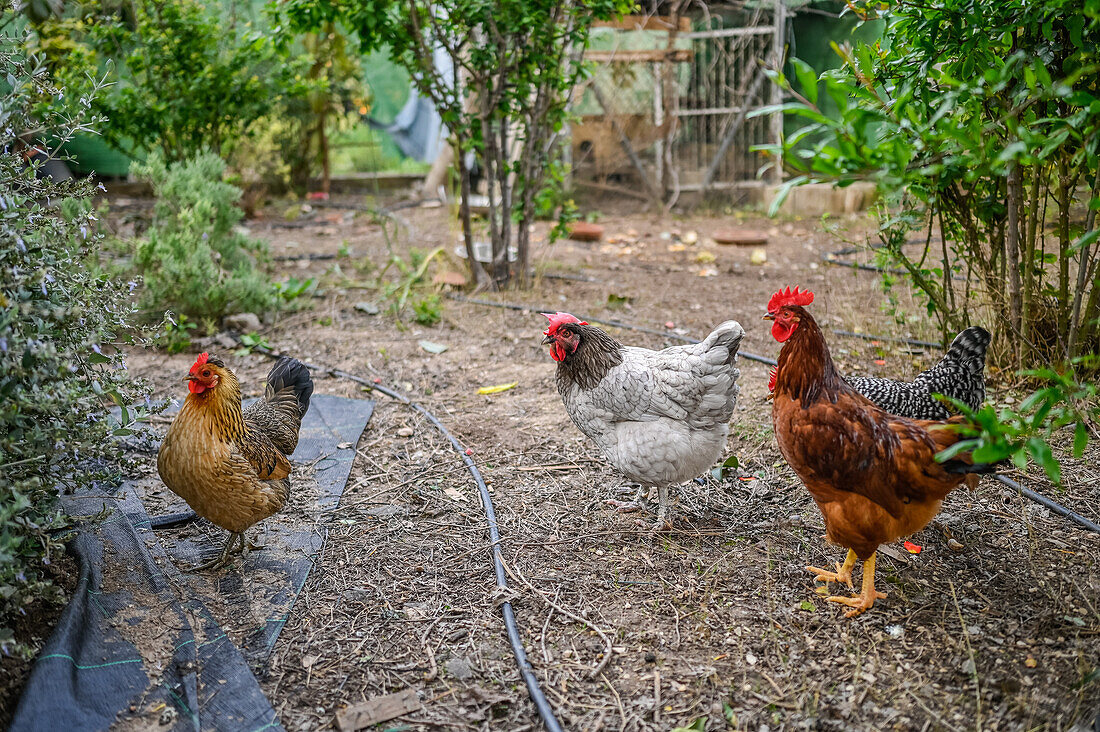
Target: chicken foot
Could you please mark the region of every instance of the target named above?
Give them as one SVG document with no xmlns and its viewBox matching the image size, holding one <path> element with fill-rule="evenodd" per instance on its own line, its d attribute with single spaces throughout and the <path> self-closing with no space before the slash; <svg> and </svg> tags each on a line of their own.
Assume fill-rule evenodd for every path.
<svg viewBox="0 0 1100 732">
<path fill-rule="evenodd" d="M 649 524 L 640 519 L 636 519 L 636 524 L 643 527 L 649 527 L 651 536 L 661 531 L 664 531 L 672 528 L 672 522 L 666 518 L 668 509 L 668 486 L 658 486 L 658 502 L 657 519 L 655 523 Z"/>
<path fill-rule="evenodd" d="M 845 618 L 850 618 L 860 614 L 873 606 L 875 600 L 885 598 L 886 593 L 876 591 L 874 585 L 875 564 L 877 551 L 863 563 L 862 591 L 860 595 L 850 597 L 838 596 L 829 596 L 825 600 L 849 606 L 853 608 L 845 613 Z M 854 556 L 853 552 L 850 556 Z"/>
<path fill-rule="evenodd" d="M 606 499 L 605 504 L 616 508 L 619 513 L 629 513 L 644 510 L 648 510 L 646 499 L 648 493 L 648 489 L 640 485 L 631 500 L 627 501 L 622 501 L 615 499 Z M 617 489 L 617 492 L 626 492 L 630 489 Z"/>
<path fill-rule="evenodd" d="M 218 557 L 209 561 L 189 568 L 187 572 L 194 572 L 220 568 L 229 563 L 231 555 L 242 552 L 246 553 L 249 547 L 249 542 L 246 540 L 243 532 L 230 532 L 222 551 Z M 233 547 L 239 543 L 239 547 Z"/>
<path fill-rule="evenodd" d="M 852 571 L 857 560 L 857 554 L 850 548 L 843 564 L 837 563 L 835 572 L 830 570 L 811 566 L 807 566 L 806 570 L 816 574 L 815 581 L 830 582 L 845 582 L 849 588 L 853 588 L 852 579 Z"/>
</svg>

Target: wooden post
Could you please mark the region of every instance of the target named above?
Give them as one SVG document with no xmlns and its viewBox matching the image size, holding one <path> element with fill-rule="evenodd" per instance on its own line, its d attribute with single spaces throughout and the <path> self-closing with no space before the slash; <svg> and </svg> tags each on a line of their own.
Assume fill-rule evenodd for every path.
<svg viewBox="0 0 1100 732">
<path fill-rule="evenodd" d="M 787 14 L 785 0 L 774 0 L 774 37 L 773 60 L 774 67 L 777 71 L 782 72 L 785 55 L 785 29 Z M 782 137 L 783 129 L 783 112 L 776 112 L 772 114 L 771 127 L 773 140 L 778 145 Z M 772 173 L 773 183 L 778 184 L 782 183 L 783 174 L 781 160 L 776 160 Z M 782 92 L 777 84 L 772 84 L 771 104 L 779 105 L 782 101 Z"/>
</svg>

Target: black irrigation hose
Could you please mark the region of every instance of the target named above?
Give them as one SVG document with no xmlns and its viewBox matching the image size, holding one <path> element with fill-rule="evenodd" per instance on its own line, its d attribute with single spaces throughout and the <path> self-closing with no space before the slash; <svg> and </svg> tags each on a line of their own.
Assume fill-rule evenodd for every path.
<svg viewBox="0 0 1100 732">
<path fill-rule="evenodd" d="M 995 474 L 994 478 L 1003 484 L 1017 491 L 1031 500 L 1044 506 L 1054 512 L 1072 520 L 1092 532 L 1100 533 L 1100 526 L 1088 519 L 1076 513 L 1062 505 L 1036 492 L 1026 488 L 1017 482 L 1003 475 Z"/>
<path fill-rule="evenodd" d="M 305 362 L 305 366 L 312 371 L 325 373 L 361 384 L 403 403 L 421 414 L 439 430 L 461 457 L 478 486 L 489 527 L 498 592 L 502 599 L 499 604 L 513 652 L 531 698 L 548 732 L 562 732 L 562 728 L 540 686 L 525 652 L 511 604 L 506 598 L 509 591 L 500 549 L 501 540 L 492 500 L 480 471 L 463 446 L 430 411 L 404 395 L 368 380 L 343 371 L 319 366 Z M 277 358 L 280 354 L 264 349 L 253 349 L 272 358 Z"/>
<path fill-rule="evenodd" d="M 156 530 L 177 528 L 190 523 L 198 519 L 197 515 L 193 510 L 185 512 L 149 517 L 149 528 Z"/>
<path fill-rule="evenodd" d="M 940 348 L 941 344 L 919 340 L 859 333 L 837 329 L 832 329 L 832 333 L 843 336 L 862 339 L 872 341 L 884 341 L 900 343 L 927 348 Z"/>
<path fill-rule="evenodd" d="M 1031 500 L 1072 521 L 1092 532 L 1100 533 L 1100 525 L 1037 492 L 1026 488 L 1017 482 L 1000 474 L 993 474 L 993 478 Z M 854 264 L 837 260 L 836 257 L 854 253 L 857 248 L 849 248 L 823 255 L 823 260 L 828 263 L 849 266 Z M 895 340 L 888 337 L 862 334 L 841 333 L 862 338 L 881 340 Z M 871 265 L 860 265 L 859 269 L 878 272 L 894 271 Z M 906 342 L 916 345 L 936 346 L 925 342 L 902 339 Z"/>
<path fill-rule="evenodd" d="M 614 320 L 574 314 L 583 321 L 605 324 L 612 327 L 646 333 L 693 344 L 701 341 L 669 331 L 664 331 L 638 326 Z M 555 312 L 557 308 L 542 308 L 470 298 L 461 295 L 449 294 L 447 298 L 460 302 L 478 305 L 518 311 L 543 312 Z M 773 366 L 777 365 L 777 361 L 771 358 L 750 353 L 739 351 L 738 355 L 744 358 Z"/>
</svg>

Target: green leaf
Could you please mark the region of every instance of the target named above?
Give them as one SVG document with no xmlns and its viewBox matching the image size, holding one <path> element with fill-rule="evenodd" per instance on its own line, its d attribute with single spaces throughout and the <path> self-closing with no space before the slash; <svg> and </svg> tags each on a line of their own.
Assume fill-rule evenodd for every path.
<svg viewBox="0 0 1100 732">
<path fill-rule="evenodd" d="M 1027 449 L 1036 464 L 1042 467 L 1053 483 L 1057 484 L 1061 484 L 1061 472 L 1059 463 L 1054 457 L 1050 447 L 1045 440 L 1039 437 L 1031 437 L 1027 443 Z"/>
<path fill-rule="evenodd" d="M 705 716 L 695 719 L 689 726 L 683 727 L 677 727 L 672 729 L 671 732 L 705 732 L 706 728 L 706 723 L 709 718 Z"/>
<path fill-rule="evenodd" d="M 816 73 L 810 65 L 800 59 L 792 57 L 790 61 L 794 69 L 796 77 L 801 88 L 801 92 L 811 104 L 816 104 L 818 97 L 818 81 Z"/>
<path fill-rule="evenodd" d="M 1011 458 L 1013 463 L 1018 469 L 1023 470 L 1026 468 L 1027 464 L 1026 448 L 1022 446 L 1013 451 Z"/>
<path fill-rule="evenodd" d="M 1083 421 L 1077 421 L 1075 429 L 1073 451 L 1074 458 L 1081 458 L 1087 445 L 1089 437 L 1087 426 Z"/>
</svg>

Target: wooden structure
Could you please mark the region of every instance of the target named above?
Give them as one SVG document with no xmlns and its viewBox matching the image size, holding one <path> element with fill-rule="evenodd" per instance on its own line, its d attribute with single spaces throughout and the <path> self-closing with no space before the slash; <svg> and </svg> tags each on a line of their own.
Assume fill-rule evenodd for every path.
<svg viewBox="0 0 1100 732">
<path fill-rule="evenodd" d="M 783 56 L 787 11 L 783 0 L 747 8 L 741 3 L 695 3 L 687 15 L 629 16 L 621 20 L 594 24 L 592 48 L 584 57 L 599 64 L 594 75 L 578 93 L 579 122 L 572 126 L 572 156 L 575 180 L 603 187 L 617 185 L 637 192 L 639 182 L 648 197 L 670 206 L 682 192 L 732 189 L 756 180 L 763 159 L 749 148 L 777 140 L 782 130 L 781 114 L 749 118 L 750 111 L 779 101 L 777 88 L 765 78 L 764 67 L 777 68 Z M 779 170 L 771 171 L 770 182 L 778 182 Z"/>
</svg>

